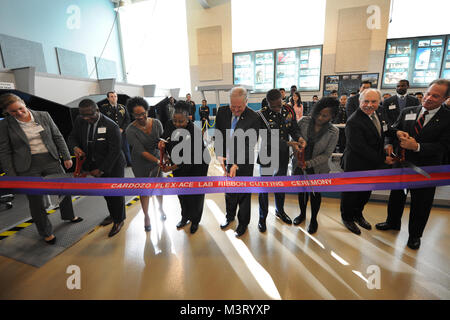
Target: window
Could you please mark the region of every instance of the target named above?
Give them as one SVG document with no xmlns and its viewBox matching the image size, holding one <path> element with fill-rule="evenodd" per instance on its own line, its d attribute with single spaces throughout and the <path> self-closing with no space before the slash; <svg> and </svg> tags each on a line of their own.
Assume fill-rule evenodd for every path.
<svg viewBox="0 0 450 320">
<path fill-rule="evenodd" d="M 325 15 L 326 1 L 324 0 L 249 0 L 232 0 L 231 6 L 232 18 L 232 52 L 241 52 L 263 50 L 271 48 L 284 48 L 317 45 L 322 45 L 324 38 Z"/>
<path fill-rule="evenodd" d="M 120 8 L 120 20 L 125 61 L 128 82 L 144 85 L 149 84 L 154 84 L 159 88 L 167 89 L 174 88 L 180 88 L 180 97 L 191 91 L 190 79 L 189 58 L 185 0 L 166 0 L 162 1 L 148 0 L 125 6 Z"/>
<path fill-rule="evenodd" d="M 448 23 L 448 15 L 450 8 L 450 2 L 447 0 L 429 0 L 425 1 L 421 0 L 392 0 L 391 15 L 392 21 L 389 25 L 388 30 L 388 39 L 399 38 L 424 36 L 446 34 L 450 34 L 450 23 Z"/>
</svg>

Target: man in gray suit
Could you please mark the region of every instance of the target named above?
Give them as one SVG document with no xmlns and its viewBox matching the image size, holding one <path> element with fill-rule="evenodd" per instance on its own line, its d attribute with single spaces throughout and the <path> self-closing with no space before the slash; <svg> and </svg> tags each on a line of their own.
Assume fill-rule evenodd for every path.
<svg viewBox="0 0 450 320">
<path fill-rule="evenodd" d="M 29 110 L 21 98 L 13 94 L 5 94 L 0 97 L 0 108 L 7 112 L 8 116 L 0 122 L 0 163 L 8 176 L 41 176 L 64 173 L 59 161 L 60 155 L 63 159 L 66 170 L 72 166 L 71 158 L 63 137 L 50 116 L 47 112 Z M 48 244 L 54 244 L 57 240 L 53 233 L 52 226 L 47 216 L 42 195 L 27 195 L 32 218 L 40 234 Z M 73 222 L 79 222 L 84 219 L 74 216 L 71 197 L 66 195 L 60 203 L 61 219 Z"/>
</svg>

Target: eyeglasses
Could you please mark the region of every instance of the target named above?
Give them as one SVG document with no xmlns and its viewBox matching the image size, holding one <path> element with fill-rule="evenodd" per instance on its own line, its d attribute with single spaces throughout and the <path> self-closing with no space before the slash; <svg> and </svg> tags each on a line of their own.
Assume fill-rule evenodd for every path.
<svg viewBox="0 0 450 320">
<path fill-rule="evenodd" d="M 138 113 L 140 114 L 133 113 L 133 116 L 136 118 L 146 117 L 144 116 L 148 115 L 144 112 L 145 113 Z"/>
</svg>

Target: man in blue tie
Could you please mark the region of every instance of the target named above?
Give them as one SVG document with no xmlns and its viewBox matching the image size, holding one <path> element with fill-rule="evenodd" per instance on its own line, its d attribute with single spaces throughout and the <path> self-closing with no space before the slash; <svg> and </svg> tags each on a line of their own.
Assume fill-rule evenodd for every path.
<svg viewBox="0 0 450 320">
<path fill-rule="evenodd" d="M 259 118 L 255 111 L 254 111 L 247 106 L 247 90 L 242 87 L 234 87 L 230 92 L 230 105 L 219 108 L 216 115 L 215 136 L 215 149 L 216 155 L 224 170 L 224 174 L 231 178 L 238 176 L 253 176 L 254 158 L 253 160 L 254 150 L 257 140 L 257 132 L 259 124 Z M 237 212 L 239 223 L 234 234 L 238 237 L 242 236 L 246 231 L 250 221 L 251 203 L 251 193 L 225 193 L 226 207 L 226 221 L 220 225 L 221 229 L 226 229 L 235 219 L 237 209 Z M 247 134 L 251 135 L 253 133 L 254 139 L 248 138 Z"/>
</svg>

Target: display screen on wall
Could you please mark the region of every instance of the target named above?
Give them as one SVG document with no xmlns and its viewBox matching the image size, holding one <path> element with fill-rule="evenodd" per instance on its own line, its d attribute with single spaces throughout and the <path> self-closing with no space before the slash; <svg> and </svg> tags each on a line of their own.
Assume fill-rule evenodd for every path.
<svg viewBox="0 0 450 320">
<path fill-rule="evenodd" d="M 320 87 L 322 49 L 320 45 L 313 47 L 306 47 L 261 51 L 233 54 L 234 69 L 234 84 L 245 84 L 253 86 L 255 92 L 265 92 L 273 88 L 285 88 L 289 89 L 292 85 L 296 85 L 299 91 L 317 91 Z"/>
<path fill-rule="evenodd" d="M 234 55 L 234 84 L 238 84 L 253 85 L 253 53 L 241 53 Z"/>
<path fill-rule="evenodd" d="M 288 49 L 284 50 L 276 50 L 276 88 L 290 88 L 291 85 L 297 84 L 299 64 L 298 53 L 298 49 Z"/>
<path fill-rule="evenodd" d="M 443 65 L 440 78 L 450 79 L 450 34 L 448 37 L 447 35 L 446 47 L 443 60 Z"/>
<path fill-rule="evenodd" d="M 254 90 L 258 92 L 265 92 L 273 88 L 274 78 L 274 55 L 273 51 L 266 51 L 262 52 L 255 52 L 254 57 L 255 55 L 254 64 L 255 65 L 254 72 Z"/>
<path fill-rule="evenodd" d="M 358 92 L 361 85 L 362 81 L 370 81 L 372 88 L 378 88 L 378 81 L 379 73 L 374 73 L 372 74 L 357 74 L 335 75 L 328 75 L 324 76 L 324 83 L 323 96 L 328 96 L 333 90 L 337 90 L 339 96 L 344 94 L 348 95 L 352 92 Z"/>
<path fill-rule="evenodd" d="M 301 48 L 299 57 L 300 61 L 299 66 L 299 78 L 298 85 L 301 91 L 315 91 L 319 90 L 320 86 L 321 56 L 321 48 L 314 47 L 316 48 Z"/>
<path fill-rule="evenodd" d="M 399 80 L 406 79 L 410 81 L 410 87 L 426 87 L 431 81 L 440 77 L 442 63 L 445 47 L 446 36 L 433 36 L 427 37 L 401 39 L 392 39 L 387 41 L 384 69 L 383 75 L 382 88 L 394 88 Z"/>
</svg>

